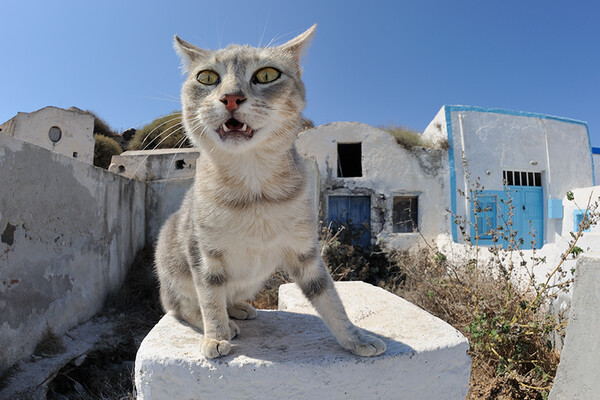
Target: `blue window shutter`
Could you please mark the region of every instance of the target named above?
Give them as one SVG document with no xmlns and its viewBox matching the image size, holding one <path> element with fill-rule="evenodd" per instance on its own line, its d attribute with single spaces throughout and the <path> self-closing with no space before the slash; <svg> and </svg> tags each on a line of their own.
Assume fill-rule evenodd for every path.
<svg viewBox="0 0 600 400">
<path fill-rule="evenodd" d="M 562 199 L 548 199 L 548 218 L 551 219 L 562 219 L 563 217 L 563 208 Z"/>
</svg>

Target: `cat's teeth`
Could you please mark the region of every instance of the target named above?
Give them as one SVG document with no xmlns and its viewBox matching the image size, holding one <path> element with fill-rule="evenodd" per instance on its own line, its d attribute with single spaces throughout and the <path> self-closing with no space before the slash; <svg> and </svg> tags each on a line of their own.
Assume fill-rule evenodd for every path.
<svg viewBox="0 0 600 400">
<path fill-rule="evenodd" d="M 222 128 L 224 132 L 228 132 L 231 130 L 225 125 L 227 124 L 223 123 Z"/>
<path fill-rule="evenodd" d="M 247 125 L 248 124 L 244 123 L 241 129 L 241 131 L 246 131 L 247 129 Z"/>
</svg>

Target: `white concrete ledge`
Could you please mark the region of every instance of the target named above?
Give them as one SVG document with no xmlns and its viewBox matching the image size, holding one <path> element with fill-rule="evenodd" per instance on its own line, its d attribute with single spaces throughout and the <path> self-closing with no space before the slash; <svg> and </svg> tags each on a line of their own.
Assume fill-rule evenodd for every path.
<svg viewBox="0 0 600 400">
<path fill-rule="evenodd" d="M 583 400 L 600 398 L 600 371 L 598 367 L 598 361 L 600 357 L 600 313 L 598 313 L 598 305 L 600 301 L 600 293 L 597 286 L 600 281 L 600 253 L 585 253 L 578 258 L 574 281 L 573 294 L 566 334 L 559 364 L 552 389 L 549 396 L 549 400 L 560 400 L 564 399 Z"/>
<path fill-rule="evenodd" d="M 386 342 L 387 350 L 382 356 L 371 358 L 358 357 L 341 348 L 294 284 L 280 287 L 280 311 L 260 311 L 256 320 L 238 321 L 241 331 L 240 336 L 232 341 L 232 352 L 221 359 L 209 360 L 201 356 L 199 342 L 202 334 L 169 315 L 163 317 L 144 340 L 137 354 L 135 379 L 139 399 L 313 399 L 464 399 L 467 394 L 471 361 L 467 354 L 468 342 L 457 330 L 408 302 L 381 289 L 361 282 L 335 283 L 351 320 L 361 327 L 375 334 Z"/>
</svg>

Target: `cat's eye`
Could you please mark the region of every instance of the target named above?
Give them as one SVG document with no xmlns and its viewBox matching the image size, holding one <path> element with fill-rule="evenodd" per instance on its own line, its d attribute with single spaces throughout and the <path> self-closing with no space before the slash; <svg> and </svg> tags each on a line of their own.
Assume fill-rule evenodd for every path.
<svg viewBox="0 0 600 400">
<path fill-rule="evenodd" d="M 266 67 L 259 70 L 255 73 L 254 78 L 254 82 L 264 84 L 272 82 L 276 80 L 280 77 L 281 73 L 280 71 L 274 68 L 270 67 Z"/>
<path fill-rule="evenodd" d="M 199 73 L 198 74 L 196 79 L 201 83 L 205 85 L 213 85 L 219 82 L 219 76 L 216 72 L 208 70 L 204 70 Z"/>
</svg>

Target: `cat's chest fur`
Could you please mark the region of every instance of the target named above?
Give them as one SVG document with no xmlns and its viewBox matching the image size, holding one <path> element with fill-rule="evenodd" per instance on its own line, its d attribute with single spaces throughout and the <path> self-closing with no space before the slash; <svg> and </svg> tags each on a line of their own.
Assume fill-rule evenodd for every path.
<svg viewBox="0 0 600 400">
<path fill-rule="evenodd" d="M 240 173 L 236 176 L 231 174 L 211 174 L 212 168 L 205 165 L 206 171 L 197 177 L 194 190 L 195 197 L 193 219 L 202 247 L 216 250 L 223 255 L 228 276 L 244 279 L 254 276 L 261 279 L 296 256 L 314 247 L 316 239 L 315 222 L 317 221 L 311 206 L 311 187 L 305 176 L 306 172 L 301 161 L 297 159 L 279 166 L 277 173 L 253 172 Z M 280 178 L 274 178 L 279 173 Z"/>
</svg>

